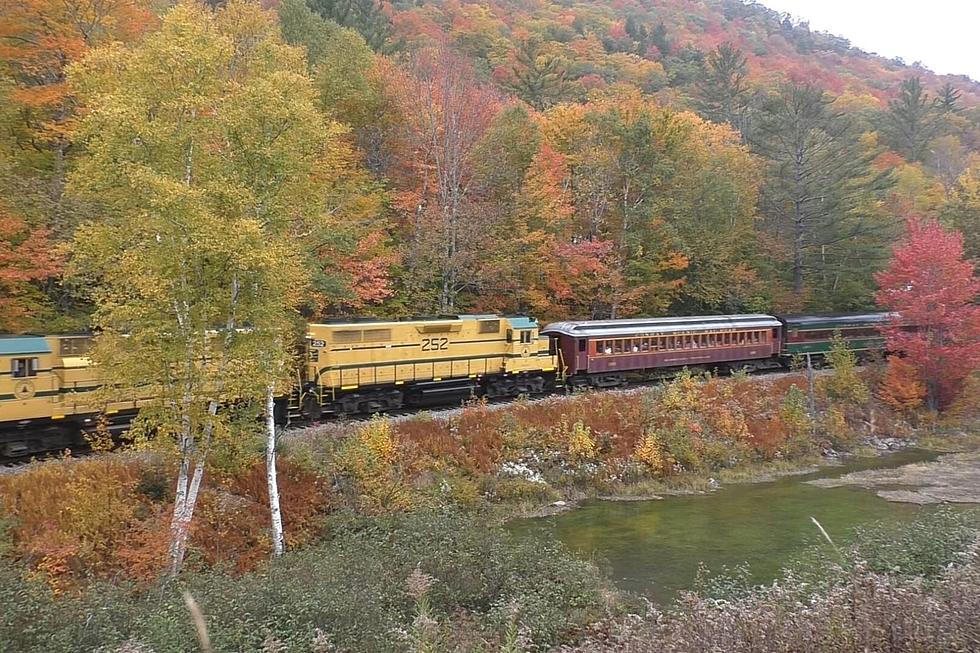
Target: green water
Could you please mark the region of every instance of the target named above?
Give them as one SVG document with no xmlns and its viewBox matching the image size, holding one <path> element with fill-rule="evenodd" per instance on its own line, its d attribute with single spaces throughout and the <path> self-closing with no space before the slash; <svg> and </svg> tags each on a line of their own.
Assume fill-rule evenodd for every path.
<svg viewBox="0 0 980 653">
<path fill-rule="evenodd" d="M 691 588 L 700 563 L 714 571 L 747 563 L 755 582 L 771 582 L 779 570 L 806 548 L 822 541 L 810 517 L 816 518 L 833 538 L 845 540 L 854 527 L 878 520 L 897 522 L 914 518 L 923 508 L 910 504 L 889 502 L 862 488 L 821 488 L 804 483 L 810 479 L 837 476 L 862 469 L 894 467 L 935 457 L 927 452 L 908 451 L 877 458 L 861 458 L 805 476 L 785 477 L 772 482 L 730 485 L 705 495 L 667 497 L 659 501 L 591 501 L 577 509 L 550 517 L 513 523 L 514 531 L 530 537 L 556 537 L 572 550 L 598 563 L 620 588 L 644 595 L 661 604 L 671 601 L 679 590 Z"/>
</svg>

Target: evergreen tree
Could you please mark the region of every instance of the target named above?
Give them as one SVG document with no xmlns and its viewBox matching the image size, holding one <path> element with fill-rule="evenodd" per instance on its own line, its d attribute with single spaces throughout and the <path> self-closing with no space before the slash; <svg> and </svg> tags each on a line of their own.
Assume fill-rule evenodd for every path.
<svg viewBox="0 0 980 653">
<path fill-rule="evenodd" d="M 833 102 L 821 89 L 809 84 L 787 84 L 762 104 L 752 142 L 754 149 L 768 160 L 769 174 L 763 189 L 763 210 L 771 231 L 786 242 L 791 253 L 792 287 L 798 301 L 803 302 L 808 287 L 823 285 L 822 296 L 840 294 L 842 284 L 853 284 L 862 278 L 866 285 L 864 293 L 853 291 L 866 297 L 871 286 L 869 267 L 884 257 L 880 251 L 883 230 L 889 225 L 876 213 L 876 197 L 889 183 L 887 173 L 875 173 L 869 165 L 877 152 L 862 147 L 850 121 L 833 109 Z"/>
<path fill-rule="evenodd" d="M 714 122 L 727 123 L 741 130 L 749 94 L 749 90 L 746 78 L 748 71 L 747 61 L 743 52 L 729 43 L 723 43 L 707 55 L 705 62 L 705 74 L 698 83 L 699 97 L 698 107 L 701 114 Z"/>
<path fill-rule="evenodd" d="M 887 115 L 888 131 L 893 147 L 909 161 L 923 161 L 928 143 L 934 135 L 937 127 L 936 116 L 937 102 L 923 89 L 920 77 L 909 77 L 902 82 L 900 95 L 889 103 L 889 109 Z M 955 98 L 951 99 L 955 105 Z"/>
<path fill-rule="evenodd" d="M 376 52 L 389 53 L 398 47 L 390 42 L 392 31 L 391 20 L 385 12 L 381 0 L 308 0 L 310 7 L 323 18 L 331 20 L 341 26 L 351 28 L 360 33 L 369 46 Z"/>
<path fill-rule="evenodd" d="M 953 113 L 959 113 L 961 109 L 958 103 L 961 97 L 961 92 L 954 87 L 948 82 L 940 88 L 937 96 L 936 105 L 939 113 L 943 115 Z"/>
<path fill-rule="evenodd" d="M 555 56 L 542 53 L 538 41 L 528 40 L 521 43 L 516 55 L 518 64 L 513 68 L 514 80 L 510 85 L 510 90 L 537 110 L 541 111 L 560 101 L 568 91 L 568 85 L 566 81 L 566 72 L 560 60 Z"/>
</svg>

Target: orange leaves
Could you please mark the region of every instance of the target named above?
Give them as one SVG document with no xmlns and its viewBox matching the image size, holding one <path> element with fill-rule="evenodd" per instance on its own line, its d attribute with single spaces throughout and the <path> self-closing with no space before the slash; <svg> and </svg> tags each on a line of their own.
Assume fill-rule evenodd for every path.
<svg viewBox="0 0 980 653">
<path fill-rule="evenodd" d="M 59 274 L 64 264 L 64 257 L 51 243 L 49 230 L 41 228 L 31 229 L 24 220 L 5 212 L 0 204 L 0 330 L 15 330 L 25 327 L 39 311 L 41 298 L 33 283 L 47 280 Z"/>
<path fill-rule="evenodd" d="M 14 555 L 30 564 L 57 591 L 69 590 L 78 578 L 123 574 L 130 578 L 145 581 L 156 581 L 166 566 L 171 504 L 167 492 L 173 485 L 169 467 L 151 459 L 112 455 L 80 460 L 50 461 L 16 474 L 0 476 L 0 504 L 6 517 L 13 518 L 12 539 Z M 227 564 L 240 571 L 248 570 L 267 558 L 271 547 L 268 533 L 269 513 L 264 463 L 261 459 L 235 475 L 221 479 L 214 489 L 204 490 L 191 541 L 201 566 Z M 291 460 L 280 458 L 278 466 L 282 513 L 290 547 L 306 544 L 320 533 L 320 517 L 330 506 L 331 492 L 328 483 L 311 470 Z"/>
<path fill-rule="evenodd" d="M 46 124 L 44 130 L 61 136 L 55 126 L 69 119 L 73 110 L 69 89 L 65 85 L 65 68 L 69 63 L 80 60 L 90 47 L 109 40 L 132 40 L 154 19 L 147 3 L 142 0 L 112 0 L 94 3 L 77 0 L 11 0 L 0 14 L 0 56 L 6 63 L 17 86 L 10 98 L 35 114 L 30 122 Z"/>
<path fill-rule="evenodd" d="M 901 412 L 909 412 L 921 406 L 926 395 L 926 388 L 913 365 L 908 361 L 898 356 L 889 356 L 887 369 L 878 391 L 879 397 L 888 405 Z"/>
</svg>

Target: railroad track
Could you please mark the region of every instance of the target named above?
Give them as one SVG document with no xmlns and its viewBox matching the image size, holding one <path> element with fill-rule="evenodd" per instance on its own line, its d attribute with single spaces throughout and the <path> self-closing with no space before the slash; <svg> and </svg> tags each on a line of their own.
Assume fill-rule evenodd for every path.
<svg viewBox="0 0 980 653">
<path fill-rule="evenodd" d="M 342 428 L 347 425 L 356 426 L 366 424 L 379 415 L 396 422 L 410 419 L 421 414 L 427 414 L 436 419 L 444 419 L 460 413 L 474 403 L 468 402 L 460 405 L 406 408 L 374 414 L 363 414 L 328 417 L 318 421 L 291 422 L 281 434 L 286 438 L 300 436 L 327 426 Z M 44 452 L 36 452 L 28 455 L 11 457 L 0 457 L 0 474 L 16 473 L 35 463 L 63 456 L 68 449 L 62 448 Z M 573 396 L 579 392 L 560 393 L 556 392 L 536 396 L 513 399 L 495 399 L 486 401 L 485 406 L 491 410 L 500 410 L 519 401 L 533 403 L 550 400 L 566 396 Z M 589 390 L 580 392 L 596 392 L 625 395 L 637 393 L 660 384 L 666 379 L 660 379 L 632 383 L 625 387 L 601 390 Z M 755 372 L 753 376 L 758 378 L 775 377 L 799 373 L 795 371 L 774 370 Z M 71 457 L 87 457 L 95 454 L 90 448 L 77 446 L 70 449 Z"/>
</svg>

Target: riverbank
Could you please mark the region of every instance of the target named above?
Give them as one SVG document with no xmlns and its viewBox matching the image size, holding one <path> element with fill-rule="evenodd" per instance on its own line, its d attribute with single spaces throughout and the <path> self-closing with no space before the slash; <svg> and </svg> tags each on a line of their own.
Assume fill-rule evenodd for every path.
<svg viewBox="0 0 980 653">
<path fill-rule="evenodd" d="M 308 430 L 283 440 L 278 468 L 289 555 L 269 565 L 268 509 L 261 441 L 227 439 L 211 459 L 195 516 L 184 584 L 207 599 L 206 611 L 222 623 L 230 650 L 279 650 L 276 627 L 293 615 L 306 615 L 288 635 L 291 648 L 308 651 L 318 628 L 357 650 L 399 651 L 436 632 L 442 641 L 485 640 L 484 651 L 502 647 L 526 625 L 541 646 L 579 641 L 589 624 L 613 619 L 632 603 L 590 564 L 555 542 L 521 543 L 500 526 L 515 517 L 566 510 L 589 498 L 615 499 L 610 505 L 639 506 L 638 498 L 665 497 L 664 504 L 702 498 L 715 491 L 822 469 L 851 452 L 873 451 L 867 437 L 905 439 L 916 433 L 900 416 L 873 402 L 857 405 L 830 397 L 818 383 L 813 413 L 807 405 L 805 376 L 791 374 L 768 378 L 735 377 L 724 379 L 686 375 L 662 386 L 618 393 L 592 393 L 491 407 L 476 402 L 443 417 L 427 415 Z M 36 618 L 58 633 L 68 651 L 79 636 L 98 636 L 122 646 L 117 634 L 138 631 L 160 651 L 185 650 L 189 630 L 180 597 L 169 593 L 163 608 L 152 604 L 166 556 L 167 529 L 173 498 L 174 460 L 160 441 L 139 452 L 43 463 L 0 479 L 0 554 L 8 561 L 0 592 L 24 607 L 5 624 Z M 415 571 L 434 580 L 414 579 L 412 587 L 430 585 L 441 626 L 433 632 L 405 582 Z M 395 616 L 361 624 L 362 599 Z M 79 631 L 74 619 L 103 623 L 99 628 Z M 456 578 L 475 581 L 458 592 Z M 472 650 L 474 646 L 453 644 L 444 650 Z"/>
<path fill-rule="evenodd" d="M 870 470 L 852 473 L 835 479 L 820 479 L 808 482 L 814 485 L 826 488 L 856 486 L 871 490 L 885 500 L 920 504 L 959 503 L 980 504 L 980 452 L 944 454 L 934 461 L 912 464 L 889 470 Z"/>
<path fill-rule="evenodd" d="M 588 393 L 491 407 L 478 402 L 441 417 L 426 415 L 306 429 L 282 441 L 279 463 L 280 491 L 288 548 L 305 547 L 332 537 L 331 517 L 345 513 L 369 517 L 434 508 L 481 510 L 497 523 L 513 518 L 557 513 L 590 498 L 632 500 L 708 492 L 725 485 L 809 472 L 817 465 L 833 464 L 824 454 L 863 450 L 869 424 L 875 424 L 875 436 L 904 438 L 913 432 L 903 418 L 872 402 L 857 406 L 829 397 L 818 383 L 814 416 L 808 412 L 805 375 L 783 374 L 770 377 L 719 378 L 684 375 L 662 386 L 611 393 Z M 7 554 L 59 589 L 108 577 L 152 583 L 164 568 L 176 462 L 161 441 L 136 454 L 115 454 L 74 461 L 50 461 L 0 479 L 0 502 L 7 525 Z M 190 570 L 222 568 L 239 573 L 255 568 L 270 555 L 269 520 L 261 441 L 244 439 L 224 441 L 211 460 L 192 532 Z"/>
</svg>

